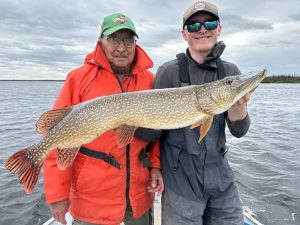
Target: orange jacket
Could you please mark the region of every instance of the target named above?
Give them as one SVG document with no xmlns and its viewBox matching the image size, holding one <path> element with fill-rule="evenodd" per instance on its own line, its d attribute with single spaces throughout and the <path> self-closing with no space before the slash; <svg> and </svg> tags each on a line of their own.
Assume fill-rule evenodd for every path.
<svg viewBox="0 0 300 225">
<path fill-rule="evenodd" d="M 113 131 L 108 131 L 92 142 L 84 146 L 88 148 L 104 152 L 113 155 L 120 165 L 120 170 L 108 164 L 102 160 L 90 157 L 79 153 L 73 163 L 71 168 L 63 171 L 58 169 L 56 163 L 56 151 L 53 151 L 47 158 L 44 163 L 44 186 L 47 204 L 70 198 L 71 203 L 70 212 L 74 217 L 86 222 L 99 224 L 119 224 L 124 218 L 126 206 L 126 184 L 127 168 L 128 162 L 130 169 L 129 197 L 133 212 L 133 217 L 139 217 L 143 215 L 153 203 L 154 195 L 147 191 L 147 187 L 149 180 L 149 169 L 143 167 L 142 163 L 138 158 L 141 151 L 148 143 L 136 138 L 130 143 L 129 160 L 127 160 L 126 151 L 126 147 L 122 148 L 117 148 L 116 136 Z M 99 44 L 97 44 L 96 49 L 86 57 L 84 65 L 69 74 L 54 106 L 56 109 L 73 105 L 100 96 L 108 95 L 122 92 L 117 79 Z M 122 83 L 123 90 L 132 91 L 143 90 L 152 88 L 152 84 L 154 79 L 154 75 L 146 69 L 153 67 L 153 63 L 146 53 L 138 46 L 136 46 L 136 53 L 135 62 L 132 68 L 132 76 L 125 79 Z M 159 143 L 157 142 L 153 146 L 149 154 L 149 159 L 152 164 L 151 167 L 160 168 Z"/>
</svg>

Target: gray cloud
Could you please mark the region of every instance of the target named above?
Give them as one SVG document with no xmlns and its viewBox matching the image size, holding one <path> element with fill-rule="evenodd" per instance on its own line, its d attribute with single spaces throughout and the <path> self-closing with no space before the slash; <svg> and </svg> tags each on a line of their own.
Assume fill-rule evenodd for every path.
<svg viewBox="0 0 300 225">
<path fill-rule="evenodd" d="M 88 1 L 80 0 L 76 1 L 70 0 L 61 1 L 31 0 L 24 1 L 18 0 L 1 0 L 0 5 L 1 10 L 0 19 L 0 79 L 64 79 L 69 71 L 81 65 L 86 55 L 94 49 L 100 30 L 101 21 L 104 16 L 114 12 L 122 12 L 130 16 L 135 22 L 140 38 L 138 42 L 148 53 L 152 58 L 155 64 L 153 71 L 161 64 L 168 60 L 173 59 L 177 53 L 185 50 L 187 44 L 182 40 L 181 33 L 182 16 L 184 9 L 194 1 L 170 1 L 146 0 L 118 1 L 92 0 Z M 227 46 L 223 59 L 235 62 L 244 71 L 256 68 L 267 67 L 272 74 L 300 74 L 300 68 L 298 64 L 299 54 L 297 50 L 300 46 L 300 3 L 296 0 L 287 1 L 283 4 L 278 0 L 263 1 L 253 0 L 234 0 L 230 1 L 220 0 L 215 0 L 219 7 L 223 29 L 220 40 L 224 40 Z"/>
</svg>

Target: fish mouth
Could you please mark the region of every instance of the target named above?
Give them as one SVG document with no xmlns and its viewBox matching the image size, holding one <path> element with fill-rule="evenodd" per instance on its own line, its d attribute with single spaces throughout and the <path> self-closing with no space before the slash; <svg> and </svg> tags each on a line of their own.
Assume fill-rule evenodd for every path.
<svg viewBox="0 0 300 225">
<path fill-rule="evenodd" d="M 263 70 L 255 73 L 255 72 L 250 73 L 246 75 L 239 75 L 238 78 L 238 85 L 237 89 L 240 90 L 238 91 L 244 94 L 249 92 L 253 90 L 258 87 L 260 83 L 267 75 L 267 70 L 265 69 Z"/>
</svg>

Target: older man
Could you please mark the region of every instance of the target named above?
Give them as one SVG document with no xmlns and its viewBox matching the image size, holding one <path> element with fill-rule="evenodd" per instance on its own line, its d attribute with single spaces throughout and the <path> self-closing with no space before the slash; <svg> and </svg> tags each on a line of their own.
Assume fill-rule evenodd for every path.
<svg viewBox="0 0 300 225">
<path fill-rule="evenodd" d="M 234 176 L 225 155 L 227 151 L 225 135 L 225 120 L 233 136 L 240 137 L 245 135 L 250 125 L 250 121 L 247 111 L 247 103 L 251 94 L 247 94 L 234 105 L 226 113 L 214 116 L 212 126 L 203 140 L 198 144 L 199 130 L 187 128 L 165 131 L 161 139 L 161 152 L 163 175 L 165 187 L 162 202 L 162 225 L 243 225 L 243 219 L 242 210 L 237 188 L 234 182 Z M 224 42 L 217 42 L 222 29 L 217 8 L 213 3 L 206 1 L 198 1 L 187 8 L 183 16 L 182 37 L 189 44 L 185 54 L 180 54 L 176 59 L 162 65 L 158 70 L 155 81 L 155 88 L 169 88 L 211 82 L 226 76 L 240 74 L 238 66 L 220 59 L 225 47 Z"/>
<path fill-rule="evenodd" d="M 155 137 L 148 136 L 143 129 L 139 128 L 130 144 L 122 148 L 118 148 L 115 134 L 113 130 L 107 132 L 92 142 L 81 147 L 71 169 L 62 171 L 57 168 L 55 150 L 44 162 L 44 184 L 46 199 L 54 218 L 65 225 L 65 215 L 68 210 L 74 218 L 73 224 L 92 224 L 113 225 L 120 224 L 123 220 L 126 225 L 152 225 L 153 221 L 152 206 L 155 192 L 161 193 L 164 189 L 161 175 L 158 142 L 150 143 Z M 99 39 L 93 52 L 87 55 L 83 66 L 72 71 L 68 76 L 54 106 L 55 109 L 74 105 L 101 96 L 124 92 L 143 90 L 152 88 L 154 77 L 148 69 L 153 66 L 151 59 L 136 42 L 138 36 L 132 20 L 126 15 L 119 13 L 115 13 L 104 18 Z M 126 128 L 126 125 L 120 129 Z"/>
</svg>

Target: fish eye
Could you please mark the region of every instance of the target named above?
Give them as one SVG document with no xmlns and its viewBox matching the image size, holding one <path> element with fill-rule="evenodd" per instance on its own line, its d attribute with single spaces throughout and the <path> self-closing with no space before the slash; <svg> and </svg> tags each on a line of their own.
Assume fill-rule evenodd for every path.
<svg viewBox="0 0 300 225">
<path fill-rule="evenodd" d="M 226 84 L 230 85 L 231 83 L 232 85 L 233 79 L 229 78 L 231 79 L 226 79 Z"/>
</svg>

